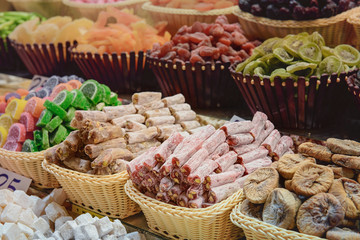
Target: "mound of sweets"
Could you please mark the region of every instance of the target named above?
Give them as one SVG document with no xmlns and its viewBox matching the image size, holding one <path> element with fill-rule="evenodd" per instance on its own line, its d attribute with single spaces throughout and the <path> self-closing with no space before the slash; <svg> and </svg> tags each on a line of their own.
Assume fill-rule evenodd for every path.
<svg viewBox="0 0 360 240">
<path fill-rule="evenodd" d="M 72 42 L 80 38 L 84 32 L 86 32 L 94 24 L 91 20 L 84 18 L 74 20 L 70 17 L 66 16 L 56 16 L 41 22 L 39 18 L 35 18 L 31 20 L 24 22 L 16 27 L 13 32 L 9 34 L 9 38 L 19 43 L 26 44 L 47 44 L 52 43 L 56 44 L 60 43 L 64 43 L 68 41 Z"/>
<path fill-rule="evenodd" d="M 161 93 L 153 92 L 144 92 L 140 93 L 136 93 L 132 96 L 133 104 L 114 107 L 104 107 L 102 111 L 75 111 L 75 117 L 71 122 L 71 126 L 80 130 L 72 132 L 65 141 L 54 148 L 48 150 L 45 154 L 45 159 L 50 162 L 55 163 L 80 172 L 92 174 L 113 174 L 126 170 L 126 164 L 135 157 L 145 152 L 152 147 L 158 146 L 174 132 L 181 132 L 185 134 L 193 129 L 200 127 L 200 123 L 196 119 L 196 113 L 192 111 L 190 105 L 186 104 L 184 96 L 179 94 L 161 99 Z"/>
<path fill-rule="evenodd" d="M 227 62 L 233 62 L 245 60 L 247 58 L 252 54 L 252 50 L 261 43 L 257 41 L 250 42 L 244 35 L 239 23 L 229 24 L 226 16 L 219 16 L 213 24 L 196 22 L 191 26 L 182 26 L 173 37 L 171 41 L 167 42 L 163 45 L 155 44 L 149 56 L 163 60 L 170 60 L 174 62 L 179 61 L 183 63 L 190 61 L 192 64 L 209 62 L 212 63 L 219 61 L 226 63 Z"/>
<path fill-rule="evenodd" d="M 114 3 L 121 2 L 125 2 L 128 0 L 72 0 L 70 1 L 75 2 L 89 4 L 101 4 Z"/>
<path fill-rule="evenodd" d="M 105 53 L 118 53 L 136 51 L 134 52 L 142 51 L 146 52 L 147 50 L 151 49 L 154 43 L 159 43 L 160 45 L 170 40 L 171 36 L 168 32 L 165 32 L 165 28 L 167 24 L 161 23 L 158 25 L 158 29 L 155 28 L 146 23 L 146 20 L 139 17 L 131 13 L 127 10 L 119 10 L 113 7 L 108 7 L 106 11 L 100 12 L 97 20 L 93 27 L 90 28 L 82 37 L 78 39 L 79 44 L 74 51 L 81 52 L 89 52 L 102 54 Z M 113 19 L 115 17 L 116 23 L 108 23 L 109 19 Z"/>
<path fill-rule="evenodd" d="M 231 7 L 237 4 L 238 0 L 164 0 L 150 0 L 153 5 L 166 7 L 173 8 L 190 9 L 194 9 L 200 11 L 207 11 L 215 9 L 219 9 Z"/>
<path fill-rule="evenodd" d="M 263 168 L 256 171 L 245 180 L 243 189 L 246 199 L 241 205 L 240 211 L 244 214 L 275 226 L 291 230 L 296 229 L 301 233 L 332 239 L 360 239 L 359 227 L 356 223 L 360 216 L 359 194 L 360 190 L 359 178 L 357 175 L 357 181 L 353 180 L 356 176 L 356 171 L 360 170 L 360 143 L 350 140 L 344 140 L 328 138 L 325 146 L 309 142 L 304 143 L 299 146 L 299 154 L 287 154 L 281 157 L 278 162 L 273 163 L 272 168 Z"/>
<path fill-rule="evenodd" d="M 276 160 L 287 152 L 293 152 L 289 149 L 293 144 L 291 138 L 286 136 L 281 137 L 279 133 L 271 122 L 267 120 L 267 115 L 257 111 L 252 121 L 228 123 L 217 130 L 211 126 L 204 126 L 190 136 L 184 137 L 180 134 L 176 133 L 170 136 L 161 146 L 152 148 L 129 163 L 127 169 L 131 179 L 141 192 L 158 200 L 184 207 L 197 208 L 206 207 L 219 202 L 230 196 L 241 188 L 248 175 L 259 168 L 272 165 L 272 160 Z"/>
<path fill-rule="evenodd" d="M 55 239 L 73 239 L 77 240 L 86 239 L 104 239 L 108 240 L 117 239 L 128 239 L 141 240 L 141 235 L 137 232 L 128 234 L 125 228 L 120 221 L 116 219 L 112 223 L 107 216 L 100 219 L 97 217 L 93 218 L 89 213 L 83 214 L 74 219 L 69 215 L 66 209 L 62 206 L 66 199 L 66 195 L 62 189 L 54 189 L 52 193 L 46 197 L 42 199 L 34 195 L 29 196 L 25 192 L 17 190 L 13 192 L 3 188 L 0 192 L 0 239 L 8 240 Z"/>
</svg>

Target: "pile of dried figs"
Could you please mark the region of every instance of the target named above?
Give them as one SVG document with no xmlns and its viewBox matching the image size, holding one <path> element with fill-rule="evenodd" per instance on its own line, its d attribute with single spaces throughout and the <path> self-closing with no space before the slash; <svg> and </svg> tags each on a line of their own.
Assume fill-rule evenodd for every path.
<svg viewBox="0 0 360 240">
<path fill-rule="evenodd" d="M 270 167 L 261 168 L 249 175 L 244 184 L 243 190 L 246 198 L 241 205 L 241 213 L 281 228 L 298 231 L 302 233 L 330 239 L 360 239 L 358 219 L 360 219 L 360 173 L 360 143 L 350 140 L 344 140 L 329 138 L 324 145 L 308 142 L 301 144 L 298 149 L 299 154 L 287 154 L 282 157 Z"/>
</svg>

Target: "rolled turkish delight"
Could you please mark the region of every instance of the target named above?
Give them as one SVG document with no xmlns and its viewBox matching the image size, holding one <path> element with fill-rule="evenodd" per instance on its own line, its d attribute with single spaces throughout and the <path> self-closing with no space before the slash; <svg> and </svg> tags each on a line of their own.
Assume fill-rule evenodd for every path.
<svg viewBox="0 0 360 240">
<path fill-rule="evenodd" d="M 220 129 L 224 131 L 225 132 L 227 136 L 242 133 L 248 133 L 254 128 L 254 124 L 250 121 L 242 121 L 240 122 L 234 122 L 228 123 L 221 127 Z"/>
<path fill-rule="evenodd" d="M 203 196 L 200 196 L 195 199 L 189 201 L 188 203 L 188 207 L 191 208 L 202 208 L 202 204 L 204 203 L 205 199 Z"/>
<path fill-rule="evenodd" d="M 149 110 L 144 113 L 144 116 L 147 118 L 163 116 L 170 116 L 171 114 L 171 113 L 169 109 L 170 108 L 161 108 L 159 109 Z"/>
<path fill-rule="evenodd" d="M 176 123 L 180 123 L 186 121 L 192 121 L 196 119 L 196 113 L 194 111 L 190 110 L 186 111 L 182 111 L 176 112 L 174 114 L 176 121 Z"/>
<path fill-rule="evenodd" d="M 157 101 L 161 100 L 162 95 L 161 92 L 143 92 L 139 93 L 134 93 L 132 96 L 132 100 L 133 104 L 138 105 L 142 105 L 150 102 Z"/>
<path fill-rule="evenodd" d="M 158 117 L 152 117 L 147 119 L 145 123 L 145 125 L 149 127 L 154 126 L 164 125 L 169 124 L 174 124 L 175 122 L 175 118 L 172 116 L 160 116 Z"/>
<path fill-rule="evenodd" d="M 127 120 L 124 127 L 125 127 L 125 131 L 128 132 L 133 132 L 142 130 L 148 128 L 145 125 L 135 121 L 129 120 Z"/>
<path fill-rule="evenodd" d="M 184 130 L 189 131 L 189 130 L 197 128 L 201 126 L 199 122 L 195 120 L 191 121 L 185 121 L 180 123 L 181 126 Z"/>
<path fill-rule="evenodd" d="M 64 141 L 64 144 L 68 146 L 73 152 L 77 152 L 83 145 L 83 143 L 79 135 L 79 130 L 75 131 L 74 131 L 69 134 Z"/>
<path fill-rule="evenodd" d="M 145 121 L 145 117 L 139 114 L 130 114 L 118 118 L 112 119 L 111 122 L 112 124 L 117 125 L 121 127 L 125 127 L 126 121 L 132 120 L 132 121 L 140 123 L 144 123 Z"/>
<path fill-rule="evenodd" d="M 216 174 L 212 174 L 206 177 L 204 183 L 205 188 L 208 190 L 209 190 L 212 188 L 223 185 L 229 183 L 234 182 L 237 178 L 242 176 L 245 171 L 245 169 L 244 168 L 244 172 L 234 171 L 228 171 Z"/>
<path fill-rule="evenodd" d="M 190 173 L 194 172 L 205 160 L 208 156 L 209 155 L 206 149 L 202 148 L 196 152 L 181 168 L 181 172 L 186 176 L 190 175 Z"/>
<path fill-rule="evenodd" d="M 231 149 L 237 153 L 239 155 L 241 155 L 247 153 L 256 149 L 259 147 L 258 143 L 255 141 L 254 143 L 245 145 L 233 146 Z"/>
<path fill-rule="evenodd" d="M 267 120 L 265 124 L 264 131 L 263 129 L 257 139 L 255 139 L 256 144 L 259 146 L 263 143 L 265 139 L 269 136 L 274 129 L 274 126 L 272 122 L 268 120 Z"/>
<path fill-rule="evenodd" d="M 209 159 L 215 160 L 216 159 L 229 152 L 229 145 L 225 142 L 221 144 L 210 154 Z"/>
<path fill-rule="evenodd" d="M 244 182 L 247 177 L 248 176 L 243 176 L 245 177 L 239 177 L 235 182 L 231 183 L 227 183 L 227 184 L 216 187 L 211 190 L 208 195 L 208 202 L 213 203 L 217 203 L 223 200 L 224 200 L 242 188 Z"/>
<path fill-rule="evenodd" d="M 158 135 L 157 128 L 155 127 L 151 127 L 149 128 L 135 132 L 129 132 L 125 134 L 125 139 L 127 140 L 128 144 L 138 143 L 141 142 L 145 142 L 150 140 L 154 138 Z"/>
<path fill-rule="evenodd" d="M 102 151 L 112 148 L 124 148 L 126 147 L 126 143 L 125 139 L 121 137 L 122 138 L 118 138 L 112 139 L 108 141 L 97 144 L 89 144 L 84 147 L 84 150 L 87 155 L 91 158 L 93 159 L 99 156 Z"/>
<path fill-rule="evenodd" d="M 102 122 L 106 122 L 107 120 L 107 116 L 105 112 L 99 111 L 86 111 L 79 110 L 75 111 L 75 119 L 78 121 L 83 121 L 87 119 L 90 120 Z"/>
<path fill-rule="evenodd" d="M 191 141 L 187 143 L 182 147 L 181 151 L 174 152 L 172 160 L 172 164 L 178 167 L 182 167 L 194 154 L 195 153 L 200 149 L 202 144 L 203 144 L 203 140 L 201 139 L 192 139 Z"/>
<path fill-rule="evenodd" d="M 70 123 L 70 125 L 72 128 L 79 129 L 82 127 L 83 123 L 83 121 L 79 121 L 74 118 L 73 118 Z"/>
<path fill-rule="evenodd" d="M 226 138 L 224 131 L 220 130 L 218 130 L 214 132 L 209 138 L 205 140 L 202 146 L 205 149 L 210 153 L 212 153 L 221 143 L 225 142 Z"/>
<path fill-rule="evenodd" d="M 155 139 L 151 139 L 151 140 L 143 142 L 141 142 L 130 144 L 129 144 L 125 147 L 130 151 L 135 154 L 136 153 L 143 153 L 143 152 L 148 150 L 149 148 L 154 147 L 160 146 L 161 143 Z"/>
<path fill-rule="evenodd" d="M 56 151 L 58 147 L 58 146 L 59 145 L 55 146 L 47 150 L 46 151 L 44 155 L 44 158 L 50 163 L 58 163 L 60 160 L 61 159 L 57 156 Z"/>
<path fill-rule="evenodd" d="M 176 132 L 180 132 L 183 131 L 182 126 L 181 128 L 180 124 L 173 124 L 169 125 L 164 125 L 156 126 L 158 131 L 158 138 L 163 140 L 169 138 L 172 134 Z"/>
<path fill-rule="evenodd" d="M 107 119 L 110 120 L 121 117 L 127 115 L 136 113 L 136 110 L 133 104 L 130 104 L 128 105 L 114 106 L 104 107 L 103 110 L 106 114 L 107 115 Z"/>
<path fill-rule="evenodd" d="M 70 157 L 72 158 L 69 158 L 64 161 L 63 160 L 63 164 L 69 168 L 79 172 L 85 173 L 91 170 L 91 163 L 89 160 L 85 160 L 80 158 L 74 157 Z"/>
<path fill-rule="evenodd" d="M 111 163 L 109 167 L 111 171 L 112 175 L 113 174 L 119 173 L 126 170 L 127 168 L 127 166 L 129 162 L 123 159 L 117 159 Z"/>
<path fill-rule="evenodd" d="M 170 198 L 166 192 L 158 192 L 155 198 L 159 201 L 165 202 L 166 203 L 170 202 L 171 199 Z"/>
<path fill-rule="evenodd" d="M 189 199 L 192 200 L 197 198 L 202 195 L 203 195 L 204 191 L 204 189 L 202 185 L 194 185 L 190 187 L 189 187 L 186 193 Z"/>
<path fill-rule="evenodd" d="M 234 146 L 250 144 L 253 142 L 254 142 L 254 138 L 252 134 L 248 133 L 238 133 L 240 134 L 231 135 L 228 137 L 227 142 L 230 146 Z"/>
<path fill-rule="evenodd" d="M 168 107 L 176 104 L 180 104 L 185 103 L 185 98 L 183 94 L 180 93 L 173 96 L 167 97 L 166 97 L 162 99 L 162 103 L 163 101 L 165 105 L 166 106 Z"/>
<path fill-rule="evenodd" d="M 225 171 L 232 165 L 235 164 L 238 158 L 237 157 L 237 153 L 233 151 L 231 151 L 226 154 L 215 160 L 215 161 L 218 165 L 217 169 L 216 167 L 216 172 L 219 173 Z"/>
<path fill-rule="evenodd" d="M 267 120 L 267 116 L 264 114 L 260 112 L 256 112 L 254 116 L 253 121 L 252 121 L 254 126 L 252 130 L 250 132 L 253 136 L 255 140 L 259 137 L 260 133 L 264 130 L 266 121 Z"/>
<path fill-rule="evenodd" d="M 160 191 L 163 192 L 168 192 L 174 185 L 175 183 L 169 178 L 165 177 L 161 179 L 160 184 Z"/>
<path fill-rule="evenodd" d="M 183 207 L 187 207 L 188 205 L 189 200 L 188 197 L 187 197 L 185 192 L 184 192 L 180 194 L 177 199 L 177 205 Z"/>
<path fill-rule="evenodd" d="M 287 136 L 282 136 L 279 141 L 279 142 L 275 148 L 272 154 L 275 161 L 279 160 L 280 157 L 284 155 L 284 153 L 288 151 L 290 147 L 294 146 L 293 145 L 293 141 L 291 137 Z"/>
<path fill-rule="evenodd" d="M 267 156 L 269 152 L 266 148 L 262 147 L 260 147 L 250 152 L 244 153 L 246 154 L 239 155 L 239 161 L 243 164 L 247 164 L 257 159 L 266 157 Z"/>
<path fill-rule="evenodd" d="M 218 163 L 212 160 L 207 159 L 207 160 L 204 161 L 203 164 L 198 167 L 194 172 L 189 175 L 187 179 L 189 183 L 196 184 L 200 184 L 204 181 L 205 177 L 211 174 L 217 167 L 218 169 Z"/>
<path fill-rule="evenodd" d="M 168 192 L 167 192 L 170 197 L 171 197 L 172 201 L 176 202 L 177 200 L 177 199 L 182 192 L 182 191 L 179 184 L 175 184 L 174 186 L 170 188 Z"/>
<path fill-rule="evenodd" d="M 155 152 L 156 148 L 154 147 L 152 148 L 151 148 L 147 151 L 133 159 L 128 165 L 127 168 L 129 175 L 133 174 L 134 173 L 138 170 L 141 165 L 141 164 L 145 157 L 153 152 Z"/>
<path fill-rule="evenodd" d="M 104 151 L 91 163 L 91 165 L 93 168 L 98 167 L 106 167 L 110 164 L 117 159 L 131 160 L 133 158 L 133 154 L 128 150 L 123 148 L 112 148 Z"/>
<path fill-rule="evenodd" d="M 178 184 L 179 184 L 183 181 L 184 177 L 182 172 L 181 172 L 179 168 L 175 167 L 172 171 L 170 175 L 174 182 Z"/>
<path fill-rule="evenodd" d="M 66 159 L 71 157 L 75 155 L 75 152 L 70 149 L 69 146 L 68 146 L 63 143 L 61 143 L 61 145 L 60 143 L 56 149 L 55 154 L 56 154 L 58 159 L 62 161 L 66 160 Z"/>
<path fill-rule="evenodd" d="M 245 164 L 244 164 L 246 171 L 247 174 L 250 174 L 259 168 L 271 166 L 272 162 L 270 158 L 268 157 L 262 157 L 264 158 L 257 159 L 249 163 Z"/>
<path fill-rule="evenodd" d="M 182 111 L 186 111 L 191 110 L 191 106 L 190 105 L 186 103 L 181 103 L 183 104 L 177 104 L 169 106 L 169 109 L 173 115 L 176 112 Z"/>
<path fill-rule="evenodd" d="M 151 102 L 141 105 L 135 105 L 135 107 L 137 111 L 138 114 L 143 114 L 147 111 L 157 109 L 164 108 L 165 106 L 165 104 L 160 100 Z"/>
<path fill-rule="evenodd" d="M 278 130 L 273 130 L 269 135 L 264 141 L 262 144 L 269 152 L 272 152 L 275 148 L 280 140 L 281 136 Z"/>
<path fill-rule="evenodd" d="M 172 159 L 174 155 L 172 153 L 165 161 L 163 165 L 162 165 L 160 169 L 160 174 L 161 172 L 162 176 L 168 176 L 172 171 L 174 167 L 174 165 L 172 163 Z"/>
<path fill-rule="evenodd" d="M 182 135 L 178 133 L 174 133 L 165 141 L 160 145 L 157 149 L 155 153 L 155 159 L 159 162 L 165 162 L 165 161 L 171 154 L 178 145 L 184 139 Z"/>
<path fill-rule="evenodd" d="M 89 132 L 88 139 L 88 143 L 92 143 L 94 144 L 101 143 L 106 141 L 124 136 L 124 131 L 121 127 L 117 126 L 109 126 L 107 127 L 101 128 L 97 128 L 93 129 Z"/>
<path fill-rule="evenodd" d="M 244 169 L 243 165 L 239 164 L 233 164 L 235 165 L 231 165 L 226 171 L 235 171 L 240 172 L 241 177 L 243 174 L 244 176 L 245 171 L 245 167 Z"/>
</svg>

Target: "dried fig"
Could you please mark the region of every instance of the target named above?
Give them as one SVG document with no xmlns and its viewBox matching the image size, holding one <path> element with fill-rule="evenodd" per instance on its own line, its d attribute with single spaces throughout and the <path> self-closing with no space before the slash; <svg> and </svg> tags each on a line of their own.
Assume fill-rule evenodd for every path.
<svg viewBox="0 0 360 240">
<path fill-rule="evenodd" d="M 293 193 L 283 188 L 275 188 L 270 194 L 267 199 L 265 203 L 264 208 L 262 215 L 263 221 L 270 224 L 286 229 L 293 229 L 295 226 L 295 220 L 296 214 L 301 204 L 301 200 Z"/>
<path fill-rule="evenodd" d="M 359 217 L 360 215 L 360 184 L 353 180 L 346 178 L 335 179 L 329 190 L 329 193 L 333 194 L 340 202 L 344 210 L 346 218 L 355 219 Z"/>
<path fill-rule="evenodd" d="M 285 180 L 284 185 L 287 190 L 292 191 L 293 191 L 292 185 L 291 184 L 291 180 Z"/>
<path fill-rule="evenodd" d="M 331 168 L 325 166 L 319 165 L 312 163 L 308 163 L 299 167 L 296 171 L 294 175 L 292 180 L 291 185 L 295 193 L 305 196 L 312 196 L 318 193 L 327 192 L 333 182 L 334 178 L 334 174 Z"/>
<path fill-rule="evenodd" d="M 357 221 L 353 220 L 355 219 L 350 219 L 344 218 L 339 224 L 338 226 L 340 227 L 355 228 L 357 227 Z"/>
<path fill-rule="evenodd" d="M 305 142 L 298 147 L 298 151 L 301 153 L 305 154 L 316 159 L 327 162 L 331 162 L 331 160 L 332 152 L 325 146 L 319 145 L 315 143 L 309 142 Z"/>
<path fill-rule="evenodd" d="M 316 163 L 315 159 L 311 157 L 307 157 L 301 154 L 284 154 L 279 160 L 279 161 L 277 169 L 281 176 L 285 178 L 286 179 L 292 179 L 293 176 L 297 169 L 301 166 L 307 163 Z"/>
<path fill-rule="evenodd" d="M 329 240 L 351 240 L 360 239 L 360 233 L 352 231 L 351 229 L 343 228 L 343 229 L 336 227 L 332 229 L 328 231 L 327 230 L 326 237 Z"/>
<path fill-rule="evenodd" d="M 344 140 L 333 138 L 329 138 L 326 142 L 326 146 L 334 153 L 348 155 L 356 156 L 360 156 L 360 143 L 352 140 Z"/>
<path fill-rule="evenodd" d="M 269 166 L 276 169 L 277 169 L 279 161 L 275 161 Z"/>
<path fill-rule="evenodd" d="M 353 170 L 348 168 L 335 165 L 326 165 L 329 167 L 333 170 L 334 174 L 334 178 L 337 179 L 344 177 L 349 178 L 354 178 L 355 174 Z"/>
<path fill-rule="evenodd" d="M 273 189 L 277 188 L 279 183 L 279 175 L 275 168 L 267 167 L 258 169 L 254 172 L 248 176 L 244 183 L 243 190 L 246 197 L 249 201 L 255 204 L 265 203 L 266 199 Z"/>
<path fill-rule="evenodd" d="M 360 170 L 360 157 L 351 156 L 339 154 L 334 154 L 332 157 L 332 161 L 336 164 L 344 167 L 352 169 L 356 169 Z"/>
<path fill-rule="evenodd" d="M 246 200 L 241 203 L 240 212 L 250 217 L 260 220 L 262 220 L 262 214 L 264 205 L 262 204 L 255 204 L 251 203 L 248 199 L 244 199 Z"/>
<path fill-rule="evenodd" d="M 344 218 L 345 214 L 341 205 L 339 201 L 334 195 L 327 193 L 319 193 L 306 200 L 300 207 L 297 216 L 297 227 L 300 233 L 312 235 L 320 237 L 328 230 L 338 225 Z"/>
</svg>

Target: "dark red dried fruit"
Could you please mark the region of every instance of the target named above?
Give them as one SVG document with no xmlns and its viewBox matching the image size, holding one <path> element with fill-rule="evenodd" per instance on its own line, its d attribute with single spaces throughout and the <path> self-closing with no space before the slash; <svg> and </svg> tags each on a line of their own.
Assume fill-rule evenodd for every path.
<svg viewBox="0 0 360 240">
<path fill-rule="evenodd" d="M 194 43 L 199 43 L 208 37 L 207 36 L 207 35 L 201 32 L 196 32 L 198 33 L 194 33 L 187 35 L 189 36 L 189 40 Z"/>
</svg>

